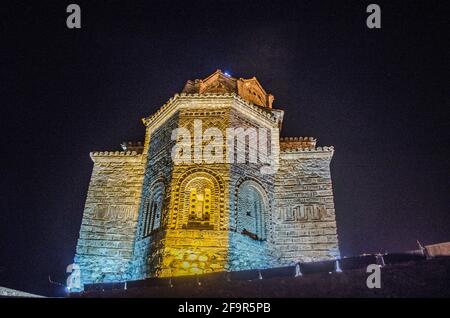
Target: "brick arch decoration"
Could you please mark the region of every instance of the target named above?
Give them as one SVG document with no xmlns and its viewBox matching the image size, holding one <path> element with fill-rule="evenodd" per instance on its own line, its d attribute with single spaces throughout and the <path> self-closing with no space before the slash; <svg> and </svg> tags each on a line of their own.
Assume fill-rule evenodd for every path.
<svg viewBox="0 0 450 318">
<path fill-rule="evenodd" d="M 236 183 L 234 189 L 234 218 L 233 229 L 236 233 L 238 229 L 238 217 L 239 219 L 238 200 L 239 192 L 242 187 L 247 185 L 252 187 L 259 192 L 264 201 L 264 205 L 265 209 L 263 217 L 265 218 L 264 225 L 265 223 L 265 228 L 266 238 L 272 238 L 271 224 L 271 219 L 272 203 L 268 196 L 268 192 L 263 184 L 258 180 L 254 178 L 248 177 L 240 178 Z"/>
<path fill-rule="evenodd" d="M 226 230 L 225 219 L 225 185 L 221 176 L 217 173 L 210 169 L 201 167 L 196 167 L 187 170 L 178 178 L 175 184 L 173 203 L 173 213 L 171 223 L 171 229 L 181 229 L 186 219 L 186 213 L 183 209 L 185 192 L 184 191 L 188 184 L 196 179 L 201 178 L 207 179 L 210 183 L 214 185 L 214 189 L 213 194 L 216 202 L 215 205 L 219 209 L 218 213 L 215 213 L 214 221 L 214 230 Z"/>
<path fill-rule="evenodd" d="M 144 225 L 145 210 L 149 201 L 152 197 L 157 189 L 161 192 L 162 199 L 161 220 L 160 228 L 164 227 L 164 220 L 167 214 L 165 210 L 166 206 L 166 182 L 165 178 L 161 176 L 154 180 L 148 188 L 143 194 L 143 200 L 141 200 L 137 233 L 141 239 L 143 232 L 145 224 Z"/>
</svg>

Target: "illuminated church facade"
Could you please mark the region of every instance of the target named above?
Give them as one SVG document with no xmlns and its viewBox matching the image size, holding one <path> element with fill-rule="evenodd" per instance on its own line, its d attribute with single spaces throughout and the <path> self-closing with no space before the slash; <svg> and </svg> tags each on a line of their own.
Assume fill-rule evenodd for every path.
<svg viewBox="0 0 450 318">
<path fill-rule="evenodd" d="M 218 70 L 203 80 L 188 81 L 181 92 L 173 97 L 154 114 L 143 119 L 146 130 L 144 142 L 122 144 L 123 151 L 92 152 L 90 156 L 94 164 L 85 206 L 74 263 L 80 267 L 82 284 L 136 280 L 148 278 L 204 274 L 216 272 L 289 266 L 299 262 L 333 259 L 339 256 L 330 164 L 334 151 L 333 147 L 318 147 L 313 137 L 280 137 L 284 111 L 272 107 L 274 97 L 266 92 L 256 78 L 236 79 Z M 262 144 L 267 145 L 270 151 L 264 160 L 249 161 L 249 153 Z M 227 136 L 224 147 L 211 136 L 210 131 Z M 184 155 L 192 155 L 192 162 L 176 160 L 176 148 Z M 193 135 L 181 141 L 183 147 L 175 148 L 181 139 L 178 127 Z M 250 132 L 263 129 L 271 134 L 263 138 Z M 206 157 L 202 150 L 215 142 L 217 146 Z M 244 151 L 244 160 L 235 160 L 240 150 Z M 232 156 L 225 155 L 228 147 L 233 149 Z M 228 131 L 234 131 L 235 135 L 228 138 Z M 244 144 L 229 143 L 239 139 Z M 223 153 L 228 160 L 219 160 Z"/>
</svg>

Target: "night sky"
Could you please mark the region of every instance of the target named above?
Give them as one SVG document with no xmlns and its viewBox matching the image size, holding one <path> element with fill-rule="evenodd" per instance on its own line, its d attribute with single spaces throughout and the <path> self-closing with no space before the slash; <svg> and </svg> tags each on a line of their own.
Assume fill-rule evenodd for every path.
<svg viewBox="0 0 450 318">
<path fill-rule="evenodd" d="M 416 239 L 425 244 L 450 241 L 449 117 L 449 5 L 444 1 L 301 1 L 295 3 L 254 1 L 2 1 L 0 5 L 0 124 L 2 140 L 0 175 L 0 286 L 49 295 L 61 294 L 62 287 L 48 283 L 48 274 L 56 281 L 65 282 L 65 268 L 73 261 L 92 165 L 88 152 L 95 150 L 119 150 L 120 142 L 144 140 L 144 128 L 140 119 L 153 113 L 184 86 L 185 80 L 206 77 L 217 69 L 229 72 L 233 77 L 257 77 L 267 91 L 275 95 L 274 107 L 285 110 L 283 136 L 316 136 L 319 145 L 335 145 L 332 172 L 341 255 L 351 256 L 366 252 L 403 251 L 417 248 Z M 382 7 L 382 30 L 371 30 L 366 27 L 366 6 L 374 2 Z M 66 6 L 73 2 L 81 5 L 82 27 L 79 31 L 66 28 Z"/>
</svg>

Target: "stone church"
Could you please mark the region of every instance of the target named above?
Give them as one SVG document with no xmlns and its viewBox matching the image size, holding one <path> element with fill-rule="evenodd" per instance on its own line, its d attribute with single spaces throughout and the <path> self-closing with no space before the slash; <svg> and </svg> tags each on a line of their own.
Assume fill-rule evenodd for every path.
<svg viewBox="0 0 450 318">
<path fill-rule="evenodd" d="M 334 147 L 317 147 L 315 137 L 280 137 L 284 111 L 273 107 L 274 97 L 264 89 L 255 77 L 248 79 L 234 78 L 218 70 L 202 80 L 187 81 L 181 93 L 175 95 L 154 114 L 142 120 L 145 127 L 144 142 L 123 142 L 121 151 L 92 152 L 93 169 L 86 201 L 74 263 L 79 266 L 82 284 L 126 281 L 157 277 L 193 275 L 222 271 L 233 271 L 287 266 L 302 262 L 333 259 L 339 256 L 330 166 Z M 194 134 L 193 141 L 204 147 L 209 141 L 205 136 L 207 128 L 214 127 L 215 131 L 223 134 L 231 128 L 240 129 L 235 137 L 244 140 L 244 157 L 260 142 L 271 144 L 272 160 L 276 166 L 272 173 L 263 173 L 261 161 L 210 160 L 196 158 L 193 162 L 175 162 L 173 152 L 179 136 L 174 132 L 181 127 Z M 246 131 L 263 128 L 271 131 L 271 137 L 259 139 Z M 195 120 L 201 121 L 200 137 L 195 136 Z M 227 151 L 222 148 L 216 148 L 215 154 Z M 227 143 L 225 147 L 236 149 L 234 144 Z M 183 150 L 189 153 L 191 145 Z"/>
</svg>

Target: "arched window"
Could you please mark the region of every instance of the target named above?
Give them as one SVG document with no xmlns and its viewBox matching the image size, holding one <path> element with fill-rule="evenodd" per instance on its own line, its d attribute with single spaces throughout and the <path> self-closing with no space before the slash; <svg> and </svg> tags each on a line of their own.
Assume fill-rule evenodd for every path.
<svg viewBox="0 0 450 318">
<path fill-rule="evenodd" d="M 204 174 L 190 180 L 186 185 L 184 189 L 184 212 L 187 217 L 187 221 L 183 227 L 186 228 L 213 229 L 214 225 L 214 217 L 212 214 L 213 208 L 217 204 L 215 196 L 215 186 L 213 180 Z"/>
<path fill-rule="evenodd" d="M 256 240 L 266 240 L 266 216 L 267 198 L 264 189 L 257 183 L 249 180 L 242 183 L 238 189 L 237 206 L 237 228 L 238 232 L 248 236 Z"/>
<path fill-rule="evenodd" d="M 224 182 L 220 175 L 207 168 L 201 167 L 194 167 L 187 170 L 177 179 L 175 187 L 176 190 L 173 195 L 171 219 L 169 221 L 169 228 L 174 229 L 219 230 L 227 229 L 224 220 L 225 202 L 224 198 L 225 192 Z"/>
<path fill-rule="evenodd" d="M 145 237 L 151 235 L 153 231 L 159 229 L 161 225 L 163 209 L 163 203 L 164 187 L 161 183 L 152 188 L 154 189 L 150 193 L 148 199 L 146 199 L 144 209 L 142 229 L 142 236 Z"/>
</svg>

